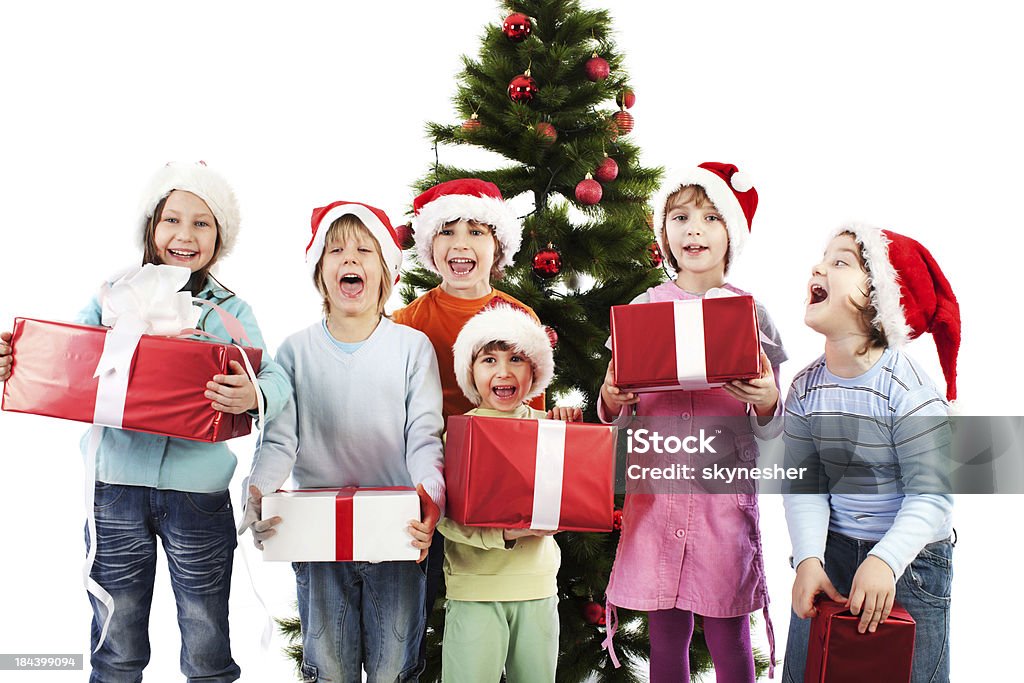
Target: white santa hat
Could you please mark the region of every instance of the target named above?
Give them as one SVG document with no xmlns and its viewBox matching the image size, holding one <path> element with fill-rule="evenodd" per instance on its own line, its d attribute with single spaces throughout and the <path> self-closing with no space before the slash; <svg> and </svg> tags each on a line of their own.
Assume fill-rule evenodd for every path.
<svg viewBox="0 0 1024 683">
<path fill-rule="evenodd" d="M 474 178 L 451 180 L 434 186 L 414 198 L 412 224 L 419 261 L 429 270 L 439 275 L 432 253 L 433 238 L 446 223 L 461 219 L 472 220 L 493 226 L 494 233 L 502 248 L 502 257 L 495 265 L 500 269 L 510 265 L 521 244 L 522 222 L 511 210 L 495 184 Z"/>
<path fill-rule="evenodd" d="M 733 164 L 714 162 L 705 162 L 687 171 L 672 173 L 669 179 L 663 183 L 654 200 L 654 228 L 660 243 L 665 221 L 666 205 L 669 198 L 683 187 L 694 185 L 701 187 L 725 221 L 729 240 L 729 265 L 735 263 L 747 241 L 758 202 L 758 195 L 749 178 Z M 662 254 L 672 254 L 667 243 L 661 243 Z"/>
<path fill-rule="evenodd" d="M 311 279 L 315 278 L 316 266 L 322 255 L 325 248 L 326 237 L 332 223 L 345 215 L 351 215 L 359 219 L 379 243 L 384 260 L 387 265 L 394 283 L 398 283 L 402 259 L 402 251 L 397 234 L 384 210 L 360 202 L 337 201 L 322 207 L 314 209 L 311 218 L 312 237 L 306 249 L 306 265 Z"/>
<path fill-rule="evenodd" d="M 146 230 L 158 204 L 174 190 L 187 191 L 201 198 L 212 212 L 217 222 L 221 241 L 220 257 L 226 256 L 234 246 L 240 228 L 240 212 L 236 195 L 223 176 L 206 166 L 205 162 L 169 162 L 155 174 L 143 194 L 139 210 L 141 215 L 138 236 L 144 250 Z"/>
<path fill-rule="evenodd" d="M 877 312 L 872 324 L 883 332 L 890 347 L 898 347 L 928 331 L 933 335 L 946 384 L 946 397 L 951 401 L 956 398 L 956 365 L 961 336 L 961 324 L 959 306 L 950 284 L 929 251 L 917 241 L 898 233 L 868 225 L 854 223 L 841 226 L 833 234 L 851 233 L 861 248 L 871 287 L 871 303 Z"/>
<path fill-rule="evenodd" d="M 474 358 L 482 348 L 493 342 L 503 342 L 529 358 L 533 366 L 533 378 L 530 394 L 523 399 L 528 401 L 544 393 L 554 374 L 553 347 L 552 339 L 547 329 L 534 319 L 526 310 L 494 297 L 491 302 L 465 324 L 459 333 L 453 346 L 455 375 L 459 386 L 468 400 L 476 406 L 481 405 L 482 397 L 476 388 L 472 370 Z"/>
</svg>

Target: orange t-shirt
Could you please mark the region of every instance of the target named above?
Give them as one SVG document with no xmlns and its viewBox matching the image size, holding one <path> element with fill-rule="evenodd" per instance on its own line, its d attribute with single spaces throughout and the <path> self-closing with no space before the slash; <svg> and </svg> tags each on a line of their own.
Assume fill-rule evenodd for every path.
<svg viewBox="0 0 1024 683">
<path fill-rule="evenodd" d="M 443 394 L 443 416 L 446 421 L 449 415 L 461 415 L 476 407 L 465 397 L 456 380 L 454 369 L 453 346 L 457 336 L 466 322 L 496 296 L 524 308 L 535 319 L 539 321 L 534 311 L 509 295 L 493 288 L 489 294 L 475 299 L 464 299 L 453 296 L 436 286 L 405 307 L 394 312 L 391 317 L 394 322 L 412 327 L 426 334 L 432 343 L 437 357 Z M 531 406 L 539 410 L 544 410 L 544 394 L 530 401 Z"/>
</svg>

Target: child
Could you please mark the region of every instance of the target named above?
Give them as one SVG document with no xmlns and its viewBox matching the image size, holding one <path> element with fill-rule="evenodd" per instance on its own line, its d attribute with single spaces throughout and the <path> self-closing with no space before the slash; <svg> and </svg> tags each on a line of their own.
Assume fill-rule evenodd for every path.
<svg viewBox="0 0 1024 683">
<path fill-rule="evenodd" d="M 447 584 L 446 618 L 442 654 L 442 679 L 447 683 L 497 683 L 505 670 L 509 683 L 554 681 L 558 653 L 557 572 L 560 565 L 560 549 L 549 531 L 469 527 L 444 519 L 439 526 L 445 537 L 444 571 Z M 582 416 L 579 408 L 558 408 L 546 414 L 530 407 L 525 402 L 543 393 L 554 374 L 552 346 L 545 329 L 524 311 L 502 303 L 488 307 L 468 321 L 455 340 L 453 356 L 456 378 L 466 398 L 477 407 L 465 414 L 487 417 L 531 419 L 551 418 L 577 422 Z"/>
<path fill-rule="evenodd" d="M 409 532 L 424 559 L 445 500 L 440 386 L 435 355 L 426 335 L 383 317 L 384 306 L 398 277 L 402 257 L 397 237 L 384 211 L 355 202 L 336 202 L 312 212 L 313 235 L 306 257 L 310 277 L 323 298 L 324 319 L 284 340 L 277 358 L 294 384 L 294 395 L 277 422 L 267 431 L 249 479 L 249 499 L 243 528 L 251 526 L 259 548 L 281 518 L 259 521 L 262 495 L 277 490 L 291 474 L 299 488 L 418 486 L 424 521 L 411 520 Z M 370 681 L 414 681 L 423 615 L 424 572 L 412 561 L 385 562 L 303 562 L 294 564 L 303 639 L 303 680 L 360 681 L 364 666 Z"/>
<path fill-rule="evenodd" d="M 627 493 L 623 514 L 622 533 L 607 592 L 608 605 L 649 612 L 651 682 L 690 680 L 688 654 L 695 613 L 703 616 L 704 631 L 719 682 L 754 681 L 754 665 L 749 632 L 749 613 L 763 608 L 771 642 L 773 637 L 767 611 L 768 598 L 763 568 L 756 495 L 714 495 Z M 740 295 L 745 293 L 724 281 L 726 273 L 744 246 L 757 203 L 757 193 L 734 165 L 708 162 L 664 186 L 656 198 L 655 211 L 662 249 L 677 274 L 676 280 L 651 288 L 630 303 L 701 299 L 710 288 L 723 288 Z M 673 416 L 683 428 L 695 431 L 692 421 L 706 415 L 731 420 L 730 427 L 736 429 L 735 448 L 741 459 L 752 462 L 757 455 L 755 435 L 771 439 L 782 427 L 769 419 L 779 413 L 778 367 L 786 358 L 778 333 L 761 303 L 756 306 L 762 337 L 772 341 L 761 355 L 762 377 L 748 381 L 734 381 L 718 389 L 699 391 L 667 391 L 637 395 L 616 388 L 612 362 L 602 384 L 598 415 L 605 423 L 627 414 L 634 403 L 640 416 Z"/>
<path fill-rule="evenodd" d="M 474 407 L 463 394 L 456 380 L 451 349 L 462 326 L 492 300 L 501 300 L 520 306 L 536 319 L 536 313 L 509 295 L 491 287 L 491 279 L 501 279 L 503 269 L 512 263 L 521 243 L 521 223 L 504 200 L 497 185 L 470 177 L 441 183 L 425 191 L 413 200 L 414 216 L 412 223 L 418 256 L 426 268 L 442 277 L 441 283 L 393 315 L 394 321 L 421 331 L 429 337 L 437 356 L 443 394 L 443 416 L 462 414 Z M 442 583 L 443 543 L 433 545 L 429 556 L 425 612 L 429 616 Z M 426 634 L 424 630 L 420 655 L 421 666 L 426 661 Z M 531 404 L 538 409 L 544 409 L 544 396 L 542 391 Z"/>
<path fill-rule="evenodd" d="M 815 614 L 814 597 L 820 593 L 846 603 L 854 615 L 860 615 L 859 632 L 876 631 L 897 600 L 917 621 L 911 680 L 916 683 L 948 681 L 952 503 L 942 465 L 951 441 L 947 403 L 922 370 L 898 347 L 925 332 L 933 333 L 946 382 L 946 400 L 956 398 L 956 359 L 960 338 L 959 308 L 948 282 L 927 250 L 911 238 L 865 225 L 848 225 L 836 232 L 810 279 L 805 324 L 825 336 L 825 353 L 795 377 L 786 401 L 785 440 L 788 460 L 823 474 L 820 481 L 801 482 L 793 491 L 809 485 L 811 493 L 784 495 L 796 574 L 792 594 L 793 610 L 784 668 L 784 681 L 803 683 L 810 618 Z"/>
<path fill-rule="evenodd" d="M 101 647 L 91 655 L 92 681 L 140 680 L 150 657 L 148 626 L 157 560 L 156 539 L 163 544 L 176 601 L 181 639 L 181 672 L 190 680 L 235 681 L 241 673 L 229 650 L 228 605 L 235 539 L 233 513 L 227 488 L 237 461 L 224 443 L 208 443 L 104 427 L 96 458 L 94 511 L 97 547 L 91 577 L 115 600 L 108 631 Z M 216 261 L 230 252 L 239 231 L 239 209 L 234 192 L 219 174 L 200 163 L 169 163 L 155 175 L 142 200 L 138 237 L 144 250 L 143 264 L 164 264 L 187 267 L 193 272 L 187 287 L 194 296 L 216 302 L 240 320 L 252 342 L 264 351 L 257 392 L 239 363 L 232 361 L 230 374 L 213 376 L 205 393 L 215 410 L 236 414 L 256 411 L 261 400 L 267 423 L 280 413 L 291 390 L 283 371 L 269 357 L 251 307 L 209 274 Z M 108 610 L 90 596 L 93 607 L 92 642 L 95 651 Z M 81 324 L 100 325 L 101 305 L 95 297 L 76 319 Z M 204 314 L 197 327 L 223 338 L 229 337 L 218 316 Z M 0 347 L 0 380 L 6 380 L 11 366 L 10 347 L 3 343 Z"/>
<path fill-rule="evenodd" d="M 511 264 L 521 244 L 521 222 L 513 213 L 494 184 L 477 179 L 461 179 L 438 184 L 414 198 L 414 217 L 412 223 L 418 255 L 425 268 L 441 276 L 440 284 L 393 314 L 394 321 L 420 330 L 429 337 L 437 353 L 444 398 L 444 417 L 464 413 L 474 407 L 463 394 L 456 380 L 451 349 L 462 326 L 493 299 L 500 299 L 520 307 L 537 319 L 533 311 L 509 295 L 491 287 L 491 279 L 501 279 L 505 267 Z M 535 400 L 538 408 L 543 408 L 543 392 Z"/>
</svg>

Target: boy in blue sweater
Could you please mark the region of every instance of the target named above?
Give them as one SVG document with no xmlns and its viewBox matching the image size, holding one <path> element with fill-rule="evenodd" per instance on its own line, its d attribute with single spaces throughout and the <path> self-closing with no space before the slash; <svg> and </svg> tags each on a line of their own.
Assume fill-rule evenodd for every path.
<svg viewBox="0 0 1024 683">
<path fill-rule="evenodd" d="M 336 202 L 312 213 L 313 238 L 306 252 L 311 277 L 324 299 L 325 318 L 286 339 L 276 358 L 295 385 L 293 398 L 265 436 L 249 479 L 249 498 L 243 528 L 251 527 L 258 548 L 281 519 L 259 520 L 261 495 L 277 490 L 291 474 L 299 488 L 416 486 L 421 498 L 422 520 L 410 521 L 410 541 L 425 557 L 445 501 L 441 409 L 442 395 L 435 353 L 427 337 L 419 331 L 393 323 L 382 313 L 400 269 L 401 255 L 398 239 L 385 213 L 360 203 Z M 425 576 L 420 566 L 411 562 L 294 562 L 303 639 L 303 680 L 360 681 L 364 667 L 370 681 L 414 681 L 423 615 L 422 606 Z"/>
</svg>

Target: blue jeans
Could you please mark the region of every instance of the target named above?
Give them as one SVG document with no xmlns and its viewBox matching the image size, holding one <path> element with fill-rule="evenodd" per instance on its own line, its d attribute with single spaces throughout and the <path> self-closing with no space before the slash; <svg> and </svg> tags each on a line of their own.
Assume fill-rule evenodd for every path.
<svg viewBox="0 0 1024 683">
<path fill-rule="evenodd" d="M 916 621 L 916 627 L 911 682 L 916 683 L 947 683 L 949 679 L 949 642 L 952 565 L 952 546 L 949 540 L 927 544 L 896 583 L 896 599 Z M 837 590 L 848 597 L 855 572 L 876 542 L 860 541 L 829 531 L 825 554 L 825 571 Z M 784 663 L 783 683 L 803 683 L 811 619 L 801 619 L 792 613 Z"/>
<path fill-rule="evenodd" d="M 239 679 L 240 670 L 230 654 L 228 627 L 228 603 L 234 550 L 237 543 L 229 492 L 195 493 L 96 482 L 94 510 L 98 543 L 91 575 L 114 598 L 114 612 L 105 641 L 99 651 L 91 655 L 91 683 L 136 683 L 150 659 L 148 627 L 156 567 L 156 538 L 160 538 L 165 552 L 177 608 L 177 616 L 181 637 L 180 669 L 189 682 L 225 683 Z M 93 607 L 92 642 L 94 650 L 107 611 L 90 596 Z M 86 527 L 87 548 L 90 541 Z"/>
<path fill-rule="evenodd" d="M 362 681 L 362 669 L 366 670 L 368 683 L 392 683 L 418 680 L 418 654 L 424 619 L 423 608 L 425 575 L 420 565 L 410 561 L 376 562 L 314 562 L 292 563 L 296 578 L 298 602 L 303 638 L 303 659 L 300 671 L 305 682 L 357 683 Z"/>
</svg>

